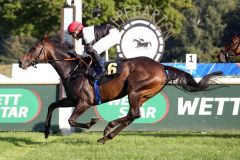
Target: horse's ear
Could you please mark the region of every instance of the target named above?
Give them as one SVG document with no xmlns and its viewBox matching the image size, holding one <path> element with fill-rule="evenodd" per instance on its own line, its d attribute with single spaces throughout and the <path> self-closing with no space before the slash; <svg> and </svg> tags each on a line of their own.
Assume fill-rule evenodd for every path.
<svg viewBox="0 0 240 160">
<path fill-rule="evenodd" d="M 49 39 L 48 34 L 45 34 L 43 39 L 43 43 L 44 43 Z"/>
<path fill-rule="evenodd" d="M 44 38 L 48 38 L 49 37 L 47 33 L 44 35 Z"/>
</svg>

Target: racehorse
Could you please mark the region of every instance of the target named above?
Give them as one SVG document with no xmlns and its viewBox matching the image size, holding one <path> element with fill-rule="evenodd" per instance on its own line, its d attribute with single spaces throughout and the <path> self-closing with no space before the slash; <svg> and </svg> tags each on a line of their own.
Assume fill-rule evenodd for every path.
<svg viewBox="0 0 240 160">
<path fill-rule="evenodd" d="M 151 46 L 151 42 L 144 42 L 144 40 L 142 39 L 139 40 L 135 39 L 134 38 L 133 42 L 137 42 L 137 46 L 134 48 L 138 48 L 142 47 L 147 48 L 150 43 Z"/>
<path fill-rule="evenodd" d="M 221 51 L 219 55 L 217 55 L 218 61 L 221 62 L 227 62 L 233 57 L 239 56 L 240 54 L 240 34 L 236 34 L 231 38 L 231 42 L 230 45 L 224 46 L 226 47 L 222 50 Z"/>
<path fill-rule="evenodd" d="M 188 73 L 170 66 L 165 66 L 147 57 L 136 57 L 138 58 L 120 59 L 122 63 L 122 71 L 118 76 L 111 80 L 100 85 L 101 102 L 106 102 L 124 97 L 126 95 L 128 95 L 130 106 L 127 116 L 109 122 L 104 130 L 103 137 L 97 141 L 104 144 L 106 140 L 112 139 L 121 131 L 135 120 L 140 117 L 140 108 L 144 102 L 151 98 L 161 91 L 166 84 L 170 81 L 175 81 L 176 85 L 180 85 L 185 90 L 191 92 L 201 91 L 207 88 L 212 78 L 222 75 L 222 72 L 214 72 L 204 76 L 202 80 L 197 83 L 192 76 Z M 66 92 L 66 97 L 58 101 L 51 103 L 49 107 L 45 123 L 45 138 L 48 138 L 50 131 L 49 129 L 53 110 L 60 107 L 75 107 L 73 112 L 68 121 L 72 127 L 79 127 L 88 129 L 96 123 L 97 119 L 91 119 L 91 121 L 87 123 L 79 123 L 75 120 L 81 115 L 91 106 L 97 105 L 94 92 L 93 87 L 86 75 L 86 71 L 88 68 L 88 64 L 82 59 L 78 60 L 74 59 L 58 45 L 46 36 L 34 45 L 24 56 L 19 59 L 19 68 L 26 69 L 31 66 L 35 66 L 38 63 L 50 63 L 59 75 L 61 79 Z M 76 71 L 79 74 L 75 74 Z"/>
</svg>

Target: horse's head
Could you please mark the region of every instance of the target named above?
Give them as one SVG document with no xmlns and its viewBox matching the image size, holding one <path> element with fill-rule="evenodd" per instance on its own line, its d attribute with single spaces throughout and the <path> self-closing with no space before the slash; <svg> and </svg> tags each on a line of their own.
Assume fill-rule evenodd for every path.
<svg viewBox="0 0 240 160">
<path fill-rule="evenodd" d="M 236 34 L 232 37 L 230 45 L 226 46 L 225 47 L 225 48 L 221 50 L 221 52 L 217 57 L 219 62 L 228 62 L 232 57 L 239 56 L 240 54 L 240 34 Z"/>
<path fill-rule="evenodd" d="M 48 53 L 47 50 L 49 47 L 48 38 L 46 35 L 42 40 L 36 43 L 35 44 L 29 51 L 29 52 L 24 55 L 24 56 L 19 59 L 19 67 L 23 69 L 26 69 L 31 66 L 36 67 L 36 64 L 40 62 L 46 61 L 48 56 L 47 53 Z"/>
</svg>

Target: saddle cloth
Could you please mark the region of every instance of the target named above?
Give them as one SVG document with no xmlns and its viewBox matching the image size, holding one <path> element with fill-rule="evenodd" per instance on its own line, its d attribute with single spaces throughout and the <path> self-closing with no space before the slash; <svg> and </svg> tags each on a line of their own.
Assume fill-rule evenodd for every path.
<svg viewBox="0 0 240 160">
<path fill-rule="evenodd" d="M 101 96 L 99 91 L 99 87 L 100 85 L 109 81 L 119 76 L 122 71 L 123 66 L 122 65 L 122 60 L 120 59 L 116 60 L 107 62 L 104 62 L 104 66 L 107 72 L 107 74 L 103 76 L 99 79 L 95 79 L 95 76 L 98 71 L 99 73 L 99 67 L 98 69 L 96 65 L 91 65 L 87 72 L 80 70 L 76 69 L 69 80 L 70 81 L 72 81 L 76 79 L 77 77 L 85 75 L 86 79 L 87 77 L 89 81 L 92 86 L 93 86 L 95 95 L 95 102 L 96 100 L 97 104 L 101 104 Z"/>
<path fill-rule="evenodd" d="M 122 63 L 121 59 L 116 60 L 107 62 L 104 62 L 104 66 L 106 71 L 107 71 L 107 74 L 101 77 L 98 84 L 100 85 L 115 78 L 115 77 L 119 76 L 122 71 Z M 94 85 L 95 78 L 96 77 L 94 77 L 96 73 L 101 72 L 98 70 L 100 69 L 96 67 L 98 66 L 92 65 L 89 69 L 87 75 L 87 76 L 89 79 L 92 85 L 93 83 Z"/>
<path fill-rule="evenodd" d="M 89 78 L 89 80 L 94 89 L 95 99 L 95 100 L 97 104 L 101 104 L 101 95 L 99 90 L 99 86 L 102 84 L 111 80 L 118 76 L 122 71 L 122 61 L 118 60 L 114 60 L 116 61 L 106 62 L 105 61 L 104 66 L 107 72 L 107 74 L 103 76 L 99 79 L 96 80 L 94 77 L 94 74 L 95 76 L 97 71 L 98 73 L 98 69 L 93 67 L 97 67 L 95 66 L 90 67 L 87 75 Z"/>
</svg>

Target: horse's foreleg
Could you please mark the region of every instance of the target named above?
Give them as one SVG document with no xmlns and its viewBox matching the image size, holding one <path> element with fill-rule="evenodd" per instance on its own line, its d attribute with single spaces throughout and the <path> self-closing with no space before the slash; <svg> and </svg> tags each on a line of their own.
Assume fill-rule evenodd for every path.
<svg viewBox="0 0 240 160">
<path fill-rule="evenodd" d="M 127 116 L 120 118 L 109 123 L 107 127 L 105 128 L 104 133 L 104 137 L 98 140 L 99 143 L 103 143 L 104 144 L 106 140 L 112 139 L 126 127 L 136 119 L 140 117 L 140 107 L 143 103 L 144 102 L 141 98 L 141 95 L 136 93 L 137 92 L 132 92 L 129 94 L 129 98 L 130 108 Z M 120 124 L 116 129 L 109 133 L 110 129 L 117 125 Z"/>
<path fill-rule="evenodd" d="M 77 127 L 81 128 L 90 129 L 92 125 L 93 126 L 98 120 L 98 118 L 92 118 L 90 122 L 86 123 L 78 123 L 76 122 L 77 118 L 87 110 L 90 106 L 89 104 L 88 106 L 88 104 L 84 102 L 80 102 L 74 110 L 71 116 L 68 121 L 69 121 L 70 126 L 73 127 Z"/>
<path fill-rule="evenodd" d="M 45 138 L 47 139 L 50 133 L 50 130 L 49 130 L 51 123 L 52 114 L 54 109 L 61 107 L 72 107 L 76 105 L 77 104 L 75 104 L 70 100 L 67 98 L 63 98 L 65 99 L 62 99 L 58 101 L 51 104 L 50 105 L 48 108 L 48 111 L 45 123 Z"/>
</svg>

